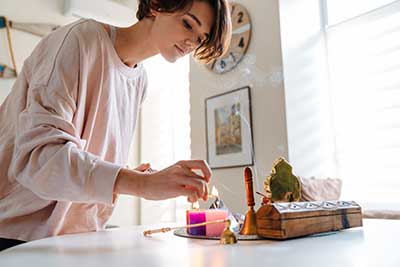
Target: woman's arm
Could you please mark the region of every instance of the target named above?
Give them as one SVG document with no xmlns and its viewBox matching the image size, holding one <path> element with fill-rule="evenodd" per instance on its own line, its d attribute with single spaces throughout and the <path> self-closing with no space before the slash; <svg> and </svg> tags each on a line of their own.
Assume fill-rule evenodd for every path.
<svg viewBox="0 0 400 267">
<path fill-rule="evenodd" d="M 210 180 L 211 176 L 211 170 L 205 161 L 201 160 L 189 160 L 187 161 L 180 161 L 173 165 L 160 171 L 153 173 L 145 173 L 123 168 L 118 173 L 114 188 L 114 193 L 121 194 L 127 194 L 142 197 L 151 200 L 161 200 L 181 196 L 187 196 L 190 202 L 194 202 L 200 199 L 207 200 L 208 196 L 208 188 L 207 184 Z M 196 174 L 193 170 L 200 170 L 203 174 L 203 176 Z"/>
<path fill-rule="evenodd" d="M 9 169 L 9 176 L 15 178 L 22 185 L 43 199 L 88 203 L 103 203 L 111 205 L 113 200 L 113 187 L 121 165 L 105 161 L 93 154 L 85 151 L 85 140 L 81 140 L 80 123 L 84 123 L 83 119 L 77 119 L 77 104 L 84 105 L 87 88 L 79 87 L 79 81 L 86 78 L 81 76 L 81 62 L 85 61 L 85 57 L 90 56 L 87 51 L 80 51 L 80 39 L 74 30 L 79 24 L 60 28 L 42 40 L 28 60 L 29 78 L 29 84 L 26 109 L 18 115 L 18 127 L 15 142 L 15 147 L 11 165 Z"/>
</svg>

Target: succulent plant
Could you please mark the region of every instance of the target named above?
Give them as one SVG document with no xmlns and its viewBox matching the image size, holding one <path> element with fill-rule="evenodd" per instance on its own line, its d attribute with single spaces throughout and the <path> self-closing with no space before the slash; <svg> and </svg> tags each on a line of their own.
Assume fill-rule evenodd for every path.
<svg viewBox="0 0 400 267">
<path fill-rule="evenodd" d="M 292 202 L 299 201 L 301 196 L 301 185 L 300 181 L 298 177 L 292 173 L 292 167 L 283 157 L 279 157 L 275 162 L 270 175 L 266 179 L 264 182 L 264 188 L 267 194 L 267 197 L 273 202 Z"/>
</svg>

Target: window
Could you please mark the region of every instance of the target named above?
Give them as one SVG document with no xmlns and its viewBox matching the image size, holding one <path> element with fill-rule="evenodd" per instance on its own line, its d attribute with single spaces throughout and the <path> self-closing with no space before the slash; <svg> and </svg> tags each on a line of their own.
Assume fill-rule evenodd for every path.
<svg viewBox="0 0 400 267">
<path fill-rule="evenodd" d="M 385 5 L 395 2 L 394 0 L 350 0 L 352 1 L 344 0 L 326 0 L 327 14 L 327 19 L 328 25 L 332 25 L 348 20 L 350 20 L 358 16 L 362 16 L 364 14 L 374 10 L 374 9 L 378 9 Z"/>
<path fill-rule="evenodd" d="M 150 162 L 153 168 L 159 170 L 169 166 L 180 160 L 190 159 L 190 126 L 189 93 L 189 57 L 182 58 L 173 64 L 167 62 L 159 55 L 146 60 L 145 64 L 148 76 L 148 81 L 147 96 L 145 102 L 142 107 L 140 129 L 140 159 L 142 163 Z M 162 222 L 166 222 L 185 221 L 185 214 L 184 210 L 187 209 L 188 203 L 184 197 L 163 201 L 149 201 L 141 199 L 140 218 L 141 224 L 152 224 Z"/>
<path fill-rule="evenodd" d="M 364 204 L 385 203 L 400 204 L 400 184 L 400 1 L 378 0 L 356 0 L 348 1 L 326 0 L 326 34 L 332 103 L 337 165 L 340 177 L 344 179 L 342 198 L 358 200 Z"/>
</svg>

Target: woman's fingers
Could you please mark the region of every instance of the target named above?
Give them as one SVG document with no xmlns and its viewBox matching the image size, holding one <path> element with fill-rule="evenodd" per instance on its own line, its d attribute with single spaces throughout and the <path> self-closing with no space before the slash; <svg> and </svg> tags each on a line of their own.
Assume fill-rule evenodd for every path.
<svg viewBox="0 0 400 267">
<path fill-rule="evenodd" d="M 158 171 L 152 168 L 151 167 L 150 163 L 145 163 L 143 164 L 142 164 L 135 168 L 134 170 L 142 172 L 151 173 L 157 172 Z"/>
<path fill-rule="evenodd" d="M 201 198 L 206 201 L 208 197 L 208 190 L 207 183 L 210 179 L 211 175 L 211 171 L 205 161 L 201 160 L 189 160 L 187 161 L 180 161 L 173 165 L 161 171 L 154 173 L 150 172 L 146 175 L 146 179 L 143 180 L 143 196 L 147 199 L 157 200 L 166 199 L 182 195 L 186 196 L 190 202 L 194 202 Z M 134 170 L 145 172 L 150 168 L 150 164 L 142 164 Z M 200 170 L 204 176 L 199 175 L 192 170 Z"/>
<path fill-rule="evenodd" d="M 138 171 L 143 172 L 149 169 L 150 167 L 150 163 L 143 163 L 145 164 L 140 164 L 139 166 L 134 169 L 134 170 Z"/>
<path fill-rule="evenodd" d="M 182 186 L 183 186 L 188 189 L 194 191 L 196 191 L 198 198 L 201 198 L 206 201 L 208 198 L 208 189 L 207 185 L 203 179 L 199 179 L 195 177 L 187 177 L 184 179 L 182 179 Z"/>
<path fill-rule="evenodd" d="M 179 194 L 179 195 L 183 196 L 187 196 L 187 200 L 192 203 L 197 201 L 200 198 L 197 192 L 197 191 L 192 188 L 186 187 L 180 187 Z"/>
<path fill-rule="evenodd" d="M 206 201 L 208 198 L 208 190 L 207 183 L 210 179 L 211 175 L 211 171 L 208 166 L 206 162 L 202 160 L 190 160 L 188 161 L 180 161 L 175 165 L 180 166 L 177 168 L 178 172 L 183 172 L 182 179 L 180 181 L 184 186 L 197 191 L 197 198 L 201 198 Z M 199 175 L 191 170 L 197 169 L 201 170 L 205 177 Z"/>
<path fill-rule="evenodd" d="M 203 160 L 188 160 L 186 161 L 179 161 L 177 164 L 191 171 L 192 173 L 192 170 L 199 170 L 203 173 L 204 177 L 203 178 L 207 181 L 205 182 L 209 182 L 212 174 L 211 170 L 207 163 Z"/>
</svg>

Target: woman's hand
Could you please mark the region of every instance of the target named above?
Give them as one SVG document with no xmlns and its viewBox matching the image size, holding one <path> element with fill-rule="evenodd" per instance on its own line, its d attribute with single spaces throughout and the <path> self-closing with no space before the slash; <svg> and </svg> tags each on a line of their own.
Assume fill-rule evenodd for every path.
<svg viewBox="0 0 400 267">
<path fill-rule="evenodd" d="M 150 163 L 144 163 L 140 165 L 133 170 L 135 170 L 140 172 L 151 173 L 157 171 L 153 169 L 152 170 Z"/>
<path fill-rule="evenodd" d="M 208 197 L 208 189 L 207 184 L 210 180 L 211 176 L 211 171 L 207 163 L 202 160 L 189 160 L 185 161 L 180 161 L 169 167 L 157 172 L 151 173 L 146 173 L 135 171 L 131 171 L 123 168 L 118 175 L 115 187 L 115 192 L 136 195 L 151 200 L 160 200 L 177 197 L 178 196 L 187 196 L 189 202 L 194 202 L 201 198 L 206 201 Z M 196 174 L 193 170 L 199 170 L 202 172 L 203 176 Z"/>
<path fill-rule="evenodd" d="M 151 174 L 149 174 L 144 183 L 143 197 L 147 199 L 158 200 L 181 196 L 187 196 L 189 202 L 194 202 L 201 198 L 206 201 L 208 197 L 208 189 L 207 184 L 210 180 L 211 176 L 211 171 L 207 163 L 202 160 L 190 160 L 186 161 L 180 161 L 173 165 L 158 172 Z M 203 176 L 201 176 L 192 171 L 197 169 L 202 171 Z"/>
</svg>

